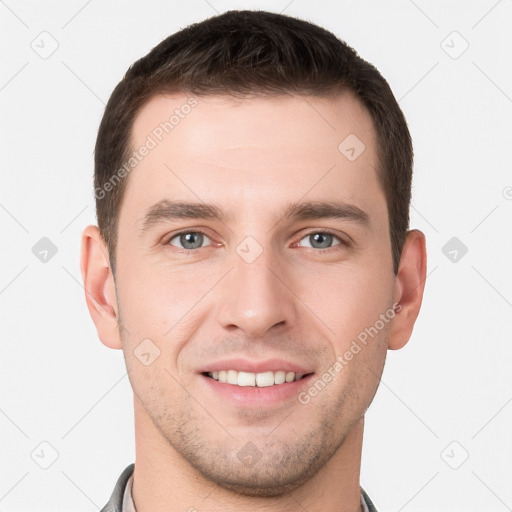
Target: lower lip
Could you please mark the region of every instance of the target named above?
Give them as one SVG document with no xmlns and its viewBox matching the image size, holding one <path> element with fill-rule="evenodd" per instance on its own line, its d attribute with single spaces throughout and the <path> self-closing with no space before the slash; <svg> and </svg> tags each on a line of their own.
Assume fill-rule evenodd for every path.
<svg viewBox="0 0 512 512">
<path fill-rule="evenodd" d="M 297 381 L 265 387 L 249 386 L 239 386 L 226 383 L 222 383 L 210 377 L 200 374 L 200 376 L 209 388 L 225 400 L 229 400 L 237 405 L 253 407 L 269 406 L 283 402 L 297 396 L 304 387 L 308 386 L 314 374 L 310 374 Z"/>
</svg>

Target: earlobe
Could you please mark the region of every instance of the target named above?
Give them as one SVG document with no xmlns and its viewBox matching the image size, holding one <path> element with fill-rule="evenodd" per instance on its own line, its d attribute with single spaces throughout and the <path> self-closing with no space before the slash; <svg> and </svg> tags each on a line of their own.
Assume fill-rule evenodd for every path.
<svg viewBox="0 0 512 512">
<path fill-rule="evenodd" d="M 421 306 L 425 285 L 427 261 L 425 236 L 420 230 L 410 230 L 407 235 L 403 248 L 399 267 L 395 282 L 394 298 L 396 306 L 396 314 L 392 322 L 389 335 L 388 348 L 394 350 L 402 348 L 409 340 Z"/>
<path fill-rule="evenodd" d="M 102 343 L 111 348 L 118 349 L 122 348 L 118 323 L 118 308 L 114 278 L 110 269 L 108 251 L 97 226 L 91 225 L 85 228 L 82 234 L 80 267 L 84 284 L 86 302 L 90 314 Z"/>
</svg>

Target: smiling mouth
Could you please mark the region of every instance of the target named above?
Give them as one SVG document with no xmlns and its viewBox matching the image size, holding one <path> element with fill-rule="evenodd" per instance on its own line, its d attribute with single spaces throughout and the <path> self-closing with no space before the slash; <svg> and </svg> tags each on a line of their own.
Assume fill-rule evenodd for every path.
<svg viewBox="0 0 512 512">
<path fill-rule="evenodd" d="M 242 387 L 268 387 L 278 385 L 282 385 L 303 379 L 312 373 L 303 374 L 294 372 L 276 371 L 268 371 L 257 373 L 247 372 L 232 370 L 220 370 L 222 371 L 206 372 L 201 374 L 219 382 Z"/>
</svg>

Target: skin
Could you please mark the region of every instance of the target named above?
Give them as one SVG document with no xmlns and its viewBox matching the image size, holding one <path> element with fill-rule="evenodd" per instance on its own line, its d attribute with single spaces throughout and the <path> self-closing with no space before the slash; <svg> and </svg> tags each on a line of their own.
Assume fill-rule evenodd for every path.
<svg viewBox="0 0 512 512">
<path fill-rule="evenodd" d="M 89 226 L 83 231 L 81 266 L 88 308 L 103 344 L 123 351 L 134 395 L 136 450 L 133 495 L 137 511 L 237 510 L 294 511 L 300 506 L 309 511 L 359 511 L 359 481 L 364 415 L 376 392 L 388 349 L 399 349 L 408 342 L 420 308 L 426 274 L 425 236 L 417 230 L 408 231 L 397 276 L 393 271 L 386 200 L 377 178 L 376 136 L 370 115 L 351 93 L 329 99 L 295 96 L 238 100 L 212 96 L 198 98 L 198 104 L 131 173 L 120 211 L 116 280 L 110 269 L 108 252 L 96 226 Z M 245 407 L 220 398 L 198 373 L 208 363 L 233 356 L 259 361 L 274 357 L 304 365 L 320 378 L 350 346 L 360 332 L 371 326 L 396 303 L 399 311 L 306 406 L 294 397 L 271 406 Z M 215 204 L 225 212 L 226 219 L 172 219 L 141 229 L 148 208 L 164 199 Z M 306 201 L 333 201 L 351 204 L 368 213 L 367 225 L 350 218 L 283 220 L 282 211 L 288 205 Z M 140 147 L 155 127 L 188 100 L 184 94 L 153 97 L 137 116 L 133 129 L 132 147 Z M 367 149 L 352 163 L 337 148 L 348 134 L 356 134 Z M 263 253 L 249 264 L 235 250 L 248 235 L 257 241 Z M 143 365 L 133 352 L 148 337 L 161 353 L 149 366 Z M 198 248 L 186 249 L 175 234 L 181 229 L 206 233 Z M 236 456 L 250 440 L 261 458 L 249 468 Z M 319 247 L 309 235 L 327 232 L 333 234 L 331 246 Z"/>
</svg>

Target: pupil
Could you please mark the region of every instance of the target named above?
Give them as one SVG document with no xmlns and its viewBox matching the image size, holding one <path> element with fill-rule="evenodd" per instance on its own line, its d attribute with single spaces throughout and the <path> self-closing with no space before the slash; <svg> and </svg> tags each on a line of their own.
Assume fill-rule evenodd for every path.
<svg viewBox="0 0 512 512">
<path fill-rule="evenodd" d="M 332 235 L 331 235 L 327 233 L 317 233 L 311 236 L 312 242 L 313 247 L 323 248 L 327 248 L 329 247 L 331 242 L 332 242 Z"/>
<path fill-rule="evenodd" d="M 180 241 L 183 247 L 193 249 L 201 247 L 202 243 L 202 233 L 188 233 L 181 235 Z"/>
</svg>

